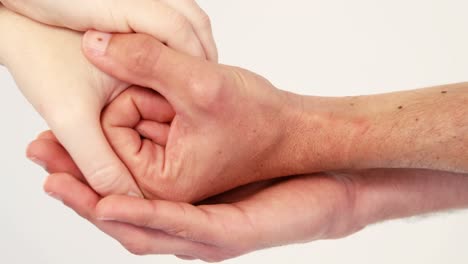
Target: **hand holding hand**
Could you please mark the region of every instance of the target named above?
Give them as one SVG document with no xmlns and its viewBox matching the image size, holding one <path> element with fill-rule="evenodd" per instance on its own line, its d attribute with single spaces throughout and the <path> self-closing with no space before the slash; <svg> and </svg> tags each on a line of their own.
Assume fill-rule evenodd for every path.
<svg viewBox="0 0 468 264">
<path fill-rule="evenodd" d="M 190 204 L 156 200 L 152 201 L 122 196 L 102 198 L 93 192 L 83 181 L 79 170 L 51 133 L 44 133 L 31 145 L 28 151 L 45 161 L 51 173 L 66 172 L 58 174 L 51 174 L 45 184 L 45 190 L 61 200 L 79 214 L 116 239 L 133 254 L 173 254 L 185 259 L 199 259 L 207 261 L 219 261 L 238 256 L 255 250 L 294 243 L 300 243 L 323 239 L 331 239 L 343 237 L 355 232 L 370 224 L 389 219 L 405 217 L 442 210 L 462 208 L 468 205 L 468 176 L 445 172 L 418 170 L 375 170 L 348 172 L 323 173 L 258 183 L 240 188 L 210 199 L 196 206 Z"/>
<path fill-rule="evenodd" d="M 39 0 L 32 1 L 24 0 L 0 0 L 6 7 L 16 12 L 45 24 L 72 29 L 83 32 L 90 29 L 100 30 L 106 32 L 117 32 L 126 33 L 137 32 L 149 34 L 163 42 L 173 49 L 195 56 L 217 61 L 217 51 L 212 32 L 209 18 L 194 0 L 141 0 L 137 1 L 131 0 L 103 0 L 97 1 L 91 0 L 73 1 Z"/>
<path fill-rule="evenodd" d="M 141 196 L 141 192 L 133 180 L 132 176 L 109 145 L 101 128 L 100 117 L 102 109 L 129 85 L 103 73 L 88 62 L 81 52 L 81 34 L 67 30 L 47 26 L 33 21 L 9 11 L 4 8 L 0 8 L 0 29 L 5 36 L 1 43 L 0 52 L 3 56 L 5 64 L 13 76 L 18 86 L 29 101 L 47 122 L 78 165 L 89 183 L 96 191 L 103 195 L 114 194 L 129 194 Z M 39 157 L 29 156 L 35 161 Z"/>
<path fill-rule="evenodd" d="M 312 172 L 330 169 L 331 162 L 339 161 L 341 141 L 345 141 L 347 137 L 340 137 L 329 144 L 332 134 L 322 132 L 317 134 L 314 151 L 319 152 L 325 148 L 334 149 L 333 158 L 316 157 L 314 164 L 309 164 L 307 169 L 300 161 L 304 155 L 310 155 L 310 149 L 304 150 L 304 141 L 297 142 L 303 126 L 301 118 L 301 97 L 279 90 L 262 77 L 242 69 L 212 63 L 175 52 L 153 38 L 139 34 L 118 35 L 112 36 L 96 32 L 88 32 L 84 38 L 84 50 L 87 57 L 99 68 L 118 79 L 156 90 L 160 95 L 139 89 L 129 91 L 114 101 L 103 114 L 103 126 L 110 144 L 132 173 L 147 197 L 181 201 L 196 201 L 251 182 L 289 175 L 308 173 L 309 166 L 313 167 Z M 325 115 L 312 121 L 318 129 L 328 126 L 330 132 L 332 127 Z M 161 95 L 168 100 L 172 108 L 163 102 Z M 141 140 L 140 135 L 148 140 Z"/>
</svg>

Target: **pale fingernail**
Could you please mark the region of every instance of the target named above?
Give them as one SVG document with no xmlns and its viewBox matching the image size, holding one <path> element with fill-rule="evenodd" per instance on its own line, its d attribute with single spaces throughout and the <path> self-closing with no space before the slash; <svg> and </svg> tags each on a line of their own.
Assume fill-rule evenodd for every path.
<svg viewBox="0 0 468 264">
<path fill-rule="evenodd" d="M 97 220 L 102 221 L 116 221 L 116 219 L 108 217 L 98 217 Z"/>
<path fill-rule="evenodd" d="M 84 35 L 83 40 L 83 48 L 90 54 L 96 56 L 101 56 L 105 55 L 108 46 L 112 37 L 112 34 L 106 33 L 90 30 Z"/>
<path fill-rule="evenodd" d="M 63 202 L 63 199 L 55 193 L 51 192 L 46 193 L 51 197 L 61 202 Z"/>
<path fill-rule="evenodd" d="M 135 192 L 131 191 L 127 194 L 127 195 L 131 197 L 142 198 L 144 198 L 142 196 Z"/>
<path fill-rule="evenodd" d="M 28 157 L 29 161 L 30 160 L 41 167 L 45 170 L 47 171 L 47 167 L 46 163 L 39 159 L 35 157 Z"/>
</svg>

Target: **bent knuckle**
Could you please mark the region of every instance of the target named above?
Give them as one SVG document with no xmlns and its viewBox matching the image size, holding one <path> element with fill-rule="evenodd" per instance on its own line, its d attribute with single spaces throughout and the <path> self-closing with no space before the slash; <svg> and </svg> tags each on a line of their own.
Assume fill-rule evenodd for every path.
<svg viewBox="0 0 468 264">
<path fill-rule="evenodd" d="M 208 14 L 204 11 L 200 9 L 200 12 L 198 22 L 199 20 L 198 25 L 199 27 L 204 30 L 209 30 L 210 32 L 212 28 L 212 24 L 211 19 Z"/>
<path fill-rule="evenodd" d="M 195 106 L 202 110 L 213 113 L 218 112 L 219 108 L 223 106 L 227 101 L 231 92 L 225 86 L 225 76 L 217 71 L 209 71 L 202 74 L 195 74 L 193 73 L 187 76 L 187 81 L 188 87 L 192 93 L 193 99 Z"/>
</svg>

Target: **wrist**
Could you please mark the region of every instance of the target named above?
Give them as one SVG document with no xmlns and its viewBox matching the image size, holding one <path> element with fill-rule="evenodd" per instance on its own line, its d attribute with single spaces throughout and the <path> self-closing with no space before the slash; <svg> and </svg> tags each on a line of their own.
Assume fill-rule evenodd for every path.
<svg viewBox="0 0 468 264">
<path fill-rule="evenodd" d="M 304 96 L 293 94 L 288 94 L 289 100 L 287 124 L 283 126 L 287 129 L 285 142 L 282 147 L 281 155 L 278 159 L 278 163 L 282 166 L 283 175 L 297 175 L 313 173 L 323 171 L 339 170 L 352 168 L 354 163 L 354 146 L 359 141 L 359 137 L 366 131 L 368 124 L 368 120 L 350 100 L 348 97 L 339 98 L 325 97 Z"/>
</svg>

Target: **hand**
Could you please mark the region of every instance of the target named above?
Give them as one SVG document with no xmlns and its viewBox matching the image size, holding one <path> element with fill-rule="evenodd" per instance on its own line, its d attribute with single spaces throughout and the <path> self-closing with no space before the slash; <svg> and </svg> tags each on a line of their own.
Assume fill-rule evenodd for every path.
<svg viewBox="0 0 468 264">
<path fill-rule="evenodd" d="M 116 155 L 107 141 L 100 125 L 100 116 L 103 108 L 129 85 L 105 74 L 100 71 L 88 62 L 82 54 L 80 46 L 81 34 L 40 24 L 0 7 L 0 30 L 2 31 L 1 52 L 7 67 L 13 75 L 22 92 L 44 118 L 79 166 L 91 186 L 102 195 L 115 194 L 127 194 L 141 196 L 141 192 L 125 166 Z M 30 156 L 30 158 L 39 162 L 38 157 Z"/>
<path fill-rule="evenodd" d="M 88 32 L 84 38 L 84 50 L 89 59 L 104 71 L 124 81 L 157 90 L 170 104 L 176 113 L 161 111 L 162 117 L 157 117 L 162 97 L 140 90 L 126 93 L 112 103 L 103 115 L 103 126 L 110 144 L 135 177 L 146 197 L 182 201 L 197 201 L 247 183 L 288 175 L 301 174 L 329 169 L 342 155 L 339 147 L 349 136 L 336 136 L 339 140 L 329 144 L 331 138 L 339 132 L 347 135 L 350 130 L 339 130 L 336 123 L 328 122 L 326 114 L 313 120 L 317 130 L 326 126 L 332 133 L 317 133 L 313 149 L 323 156 L 306 153 L 316 158 L 311 171 L 305 171 L 297 161 L 307 155 L 299 150 L 304 141 L 297 141 L 303 127 L 301 118 L 301 97 L 279 90 L 262 77 L 242 69 L 215 64 L 175 52 L 149 36 L 134 34 L 110 36 L 96 32 Z M 328 156 L 323 154 L 328 149 L 335 150 Z M 141 136 L 151 140 L 139 140 Z M 105 52 L 105 46 L 109 43 L 109 48 Z M 323 112 L 319 109 L 317 116 Z M 107 41 L 96 41 L 103 38 Z"/>
<path fill-rule="evenodd" d="M 142 200 L 130 197 L 114 196 L 102 199 L 80 180 L 80 172 L 65 151 L 50 132 L 46 132 L 30 145 L 28 151 L 45 161 L 51 173 L 66 172 L 49 176 L 44 188 L 47 192 L 63 201 L 68 206 L 123 244 L 131 252 L 137 254 L 174 254 L 184 259 L 201 259 L 207 261 L 220 261 L 256 250 L 293 243 L 301 243 L 321 239 L 332 239 L 346 236 L 359 230 L 369 224 L 385 220 L 449 209 L 464 208 L 468 207 L 468 179 L 465 175 L 443 172 L 419 170 L 390 170 L 386 169 L 350 172 L 340 172 L 294 177 L 289 179 L 263 182 L 240 188 L 210 199 L 198 206 L 175 202 Z"/>
<path fill-rule="evenodd" d="M 68 28 L 78 31 L 85 31 L 91 29 L 95 29 L 107 32 L 119 32 L 123 33 L 138 32 L 152 35 L 174 49 L 192 55 L 217 61 L 217 51 L 212 32 L 209 18 L 194 0 L 141 0 L 137 1 L 131 0 L 107 0 L 95 1 L 91 0 L 77 1 L 38 0 L 34 1 L 20 0 L 0 0 L 9 9 L 43 23 L 55 26 Z"/>
<path fill-rule="evenodd" d="M 195 207 L 188 204 L 160 201 L 142 202 L 136 199 L 127 200 L 120 197 L 111 197 L 103 200 L 86 185 L 80 172 L 66 152 L 50 132 L 44 132 L 28 147 L 28 153 L 41 158 L 51 173 L 66 172 L 49 176 L 44 187 L 47 193 L 60 200 L 79 214 L 116 239 L 133 254 L 174 254 L 185 259 L 197 258 L 207 261 L 218 261 L 237 256 L 255 250 L 287 243 L 323 238 L 328 235 L 339 237 L 352 231 L 343 226 L 343 230 L 330 231 L 335 223 L 329 219 L 337 217 L 339 212 L 340 219 L 346 219 L 351 208 L 351 192 L 347 192 L 345 182 L 333 177 L 322 175 L 298 177 L 291 180 L 266 182 L 253 184 L 210 199 L 208 203 L 227 203 L 216 205 L 206 205 Z M 139 222 L 137 226 L 110 221 L 109 217 L 125 218 L 119 214 L 124 214 Z M 186 210 L 191 220 L 179 219 L 181 210 Z M 159 221 L 164 225 L 154 229 L 150 226 Z M 146 227 L 139 227 L 143 218 L 148 221 Z M 115 207 L 116 203 L 122 201 L 121 210 Z M 137 205 L 138 209 L 127 210 L 133 205 Z M 205 236 L 202 241 L 198 240 L 200 235 Z M 193 229 L 186 233 L 185 227 Z M 159 212 L 155 215 L 150 215 L 150 212 Z M 212 221 L 207 227 L 205 221 Z M 295 219 L 299 214 L 302 219 Z M 283 225 L 284 229 L 277 228 Z"/>
</svg>

